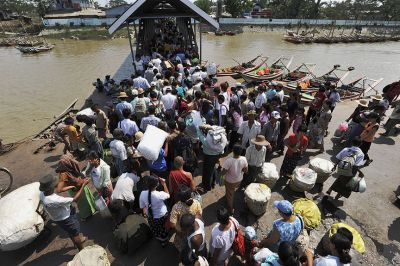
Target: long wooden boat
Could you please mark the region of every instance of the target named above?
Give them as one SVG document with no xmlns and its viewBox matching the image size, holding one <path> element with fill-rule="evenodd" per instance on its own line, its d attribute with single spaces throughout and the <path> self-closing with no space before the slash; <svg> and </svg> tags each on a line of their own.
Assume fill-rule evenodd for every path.
<svg viewBox="0 0 400 266">
<path fill-rule="evenodd" d="M 265 62 L 261 62 L 261 64 L 255 64 L 255 61 L 259 59 L 262 55 L 258 55 L 258 56 L 247 62 L 234 66 L 221 69 L 218 69 L 217 73 L 217 77 L 228 76 L 232 76 L 230 77 L 236 78 L 240 77 L 240 72 L 246 72 L 251 71 L 257 68 L 261 67 L 261 65 Z"/>
<path fill-rule="evenodd" d="M 39 46 L 27 47 L 21 46 L 17 46 L 16 48 L 23 53 L 37 53 L 46 52 L 52 50 L 54 47 L 54 45 L 41 45 Z"/>
<path fill-rule="evenodd" d="M 269 66 L 266 63 L 264 68 L 262 65 L 262 67 L 246 73 L 240 73 L 241 77 L 248 83 L 253 83 L 251 82 L 260 83 L 267 81 L 269 81 L 281 78 L 286 71 L 290 71 L 288 69 L 293 60 L 293 57 L 289 58 L 281 57 L 278 59 Z"/>
<path fill-rule="evenodd" d="M 349 67 L 346 69 L 341 69 L 339 65 L 335 65 L 332 69 L 323 75 L 319 77 L 317 77 L 312 73 L 306 78 L 300 81 L 296 82 L 288 82 L 285 84 L 283 84 L 284 90 L 286 93 L 295 92 L 298 85 L 302 88 L 302 92 L 307 93 L 314 93 L 318 91 L 320 86 L 328 82 L 329 82 L 337 87 L 339 87 L 344 84 L 343 81 L 349 74 L 350 72 L 354 70 L 354 67 Z"/>
<path fill-rule="evenodd" d="M 383 78 L 377 79 L 377 80 L 366 77 L 360 77 L 351 82 L 346 84 L 342 84 L 342 85 L 336 88 L 339 93 L 342 101 L 350 100 L 354 100 L 380 93 L 375 89 L 378 84 L 382 82 Z M 314 95 L 316 94 L 316 91 L 312 92 L 301 92 L 301 103 L 305 105 L 310 105 L 314 99 Z"/>
</svg>

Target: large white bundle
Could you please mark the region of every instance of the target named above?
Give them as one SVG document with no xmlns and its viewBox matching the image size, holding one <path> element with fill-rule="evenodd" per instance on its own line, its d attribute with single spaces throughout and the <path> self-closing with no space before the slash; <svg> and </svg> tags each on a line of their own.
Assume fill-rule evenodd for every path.
<svg viewBox="0 0 400 266">
<path fill-rule="evenodd" d="M 77 254 L 74 257 L 72 261 L 68 262 L 67 266 L 107 266 L 111 265 L 108 259 L 106 250 L 100 246 L 96 245 L 91 245 L 93 246 L 88 246 L 86 247 Z"/>
<path fill-rule="evenodd" d="M 267 185 L 258 183 L 253 183 L 249 185 L 248 185 L 244 193 L 245 195 L 245 201 L 247 205 L 250 210 L 254 215 L 259 216 L 266 212 L 267 206 L 267 204 L 271 196 L 271 191 L 269 187 Z"/>
<path fill-rule="evenodd" d="M 143 137 L 139 144 L 137 149 L 143 157 L 151 161 L 155 161 L 158 157 L 161 149 L 168 135 L 168 133 L 162 130 L 151 125 L 148 125 L 145 132 Z"/>
<path fill-rule="evenodd" d="M 334 165 L 331 161 L 325 159 L 319 158 L 315 158 L 311 160 L 309 164 L 310 169 L 314 170 L 317 174 L 317 178 L 316 183 L 323 183 L 331 176 Z"/>
<path fill-rule="evenodd" d="M 32 242 L 40 233 L 44 227 L 44 222 L 41 216 L 36 211 L 40 202 L 39 189 L 39 182 L 35 182 L 21 187 L 13 191 L 0 200 L 0 249 L 4 251 L 16 250 Z"/>
<path fill-rule="evenodd" d="M 206 140 L 209 145 L 214 151 L 218 152 L 223 153 L 225 148 L 227 144 L 227 140 L 225 128 L 217 126 L 213 126 L 212 128 L 213 129 L 208 131 L 206 138 Z"/>
<path fill-rule="evenodd" d="M 316 182 L 317 178 L 317 173 L 311 169 L 309 168 L 296 168 L 294 171 L 293 178 L 289 184 L 291 189 L 298 192 L 302 192 L 310 190 L 313 188 Z"/>
<path fill-rule="evenodd" d="M 257 182 L 265 184 L 270 188 L 274 188 L 273 187 L 279 178 L 279 173 L 278 173 L 276 165 L 272 163 L 265 163 L 267 162 L 263 163 L 262 170 L 257 177 Z"/>
<path fill-rule="evenodd" d="M 213 62 L 207 65 L 207 74 L 208 76 L 215 75 L 216 75 L 217 71 L 217 67 L 216 63 Z"/>
</svg>

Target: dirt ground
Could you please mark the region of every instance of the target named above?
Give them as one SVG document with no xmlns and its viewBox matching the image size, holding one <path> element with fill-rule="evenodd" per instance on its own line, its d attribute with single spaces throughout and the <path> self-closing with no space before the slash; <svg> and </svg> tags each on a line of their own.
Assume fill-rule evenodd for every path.
<svg viewBox="0 0 400 266">
<path fill-rule="evenodd" d="M 392 203 L 394 191 L 398 189 L 400 168 L 399 163 L 400 146 L 395 143 L 400 141 L 398 137 L 383 138 L 378 135 L 370 150 L 370 156 L 374 161 L 370 166 L 364 169 L 367 183 L 367 191 L 363 193 L 353 193 L 349 199 L 337 203 L 337 209 L 327 216 L 323 216 L 323 223 L 311 233 L 312 248 L 316 247 L 325 233 L 334 222 L 339 221 L 345 222 L 354 227 L 361 233 L 366 244 L 366 252 L 360 262 L 364 265 L 400 265 L 400 209 Z M 178 254 L 172 244 L 163 249 L 156 241 L 152 240 L 133 254 L 124 255 L 119 252 L 112 236 L 113 225 L 110 217 L 98 214 L 86 221 L 81 223 L 82 231 L 89 239 L 86 246 L 95 243 L 105 248 L 113 265 L 178 265 Z M 1 265 L 64 265 L 73 258 L 77 251 L 65 233 L 52 223 L 47 223 L 50 231 L 46 231 L 31 244 L 19 250 L 11 252 L 0 252 Z M 62 152 L 62 145 L 58 145 L 54 151 L 41 150 L 38 154 L 32 154 L 35 149 L 43 144 L 43 140 L 29 142 L 21 145 L 14 151 L 0 157 L 0 165 L 9 168 L 14 175 L 13 189 L 37 180 L 45 174 L 55 174 L 54 169 Z M 291 200 L 298 196 L 285 187 L 283 182 L 279 182 L 272 190 L 272 196 L 266 212 L 262 217 L 256 217 L 247 211 L 243 198 L 243 191 L 237 192 L 235 196 L 236 217 L 242 226 L 255 226 L 259 238 L 269 232 L 273 221 L 278 218 L 278 214 L 272 205 L 273 200 L 285 198 Z M 206 227 L 206 236 L 209 240 L 212 228 L 216 221 L 215 214 L 217 208 L 224 204 L 224 187 L 217 188 L 203 196 L 203 214 Z M 331 139 L 333 133 L 341 121 L 345 120 L 356 106 L 355 102 L 346 102 L 339 105 L 334 111 L 332 121 L 329 127 L 330 134 L 325 140 L 326 152 L 318 157 L 329 159 L 339 151 L 340 147 L 333 147 Z M 316 155 L 315 150 L 309 150 L 302 163 L 305 164 Z M 282 156 L 271 160 L 280 168 L 284 156 Z M 324 185 L 325 192 L 335 178 L 330 178 Z M 238 266 L 238 262 L 234 257 L 229 264 Z M 307 193 L 307 198 L 313 198 L 317 193 Z M 196 182 L 200 182 L 201 176 L 196 176 Z"/>
</svg>

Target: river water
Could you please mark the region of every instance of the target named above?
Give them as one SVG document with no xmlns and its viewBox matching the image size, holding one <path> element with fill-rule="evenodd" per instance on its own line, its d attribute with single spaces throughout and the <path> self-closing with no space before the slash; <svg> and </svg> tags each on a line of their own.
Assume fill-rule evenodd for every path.
<svg viewBox="0 0 400 266">
<path fill-rule="evenodd" d="M 102 78 L 107 74 L 116 75 L 117 79 L 130 75 L 130 57 L 128 40 L 124 39 L 114 40 L 84 41 L 75 41 L 71 40 L 61 41 L 55 40 L 56 47 L 49 53 L 34 55 L 22 55 L 16 48 L 0 48 L 0 71 L 1 75 L 0 92 L 0 137 L 6 143 L 22 139 L 36 133 L 46 126 L 53 118 L 59 114 L 75 99 L 79 99 L 77 106 L 81 106 L 86 98 L 93 90 L 91 83 L 98 77 Z M 271 61 L 282 55 L 295 57 L 291 69 L 303 62 L 317 63 L 316 75 L 326 72 L 335 64 L 339 64 L 346 68 L 353 65 L 356 69 L 347 77 L 348 82 L 362 75 L 375 79 L 384 78 L 383 82 L 377 87 L 381 89 L 385 85 L 400 78 L 400 44 L 395 42 L 363 44 L 314 44 L 294 45 L 281 40 L 282 34 L 273 32 L 255 33 L 248 32 L 234 36 L 225 36 L 203 35 L 203 60 L 213 61 L 223 66 L 235 65 L 233 59 L 242 62 L 261 54 L 269 56 Z"/>
</svg>

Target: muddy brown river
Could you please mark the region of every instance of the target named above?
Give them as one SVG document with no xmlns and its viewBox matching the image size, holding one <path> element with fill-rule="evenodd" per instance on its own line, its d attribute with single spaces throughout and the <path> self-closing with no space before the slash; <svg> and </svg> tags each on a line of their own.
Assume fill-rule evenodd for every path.
<svg viewBox="0 0 400 266">
<path fill-rule="evenodd" d="M 35 55 L 24 55 L 14 48 L 0 48 L 0 136 L 5 143 L 19 140 L 34 134 L 46 126 L 53 118 L 59 114 L 75 99 L 79 99 L 77 106 L 81 106 L 85 99 L 91 92 L 93 88 L 91 84 L 98 76 L 102 78 L 107 74 L 116 75 L 116 80 L 130 75 L 130 63 L 129 44 L 126 38 L 116 40 L 84 41 L 67 40 L 63 41 L 51 41 L 57 45 L 52 52 Z M 294 45 L 281 40 L 282 34 L 270 32 L 266 33 L 252 33 L 248 32 L 234 36 L 225 36 L 221 37 L 203 34 L 203 60 L 213 61 L 222 66 L 228 66 L 236 64 L 233 59 L 243 62 L 261 54 L 270 57 L 270 61 L 282 55 L 295 57 L 290 69 L 304 62 L 317 64 L 316 75 L 327 72 L 334 64 L 339 64 L 345 67 L 354 66 L 355 70 L 345 80 L 350 81 L 364 75 L 375 79 L 384 78 L 378 89 L 400 78 L 400 43 L 396 42 L 361 44 L 314 44 Z"/>
</svg>

